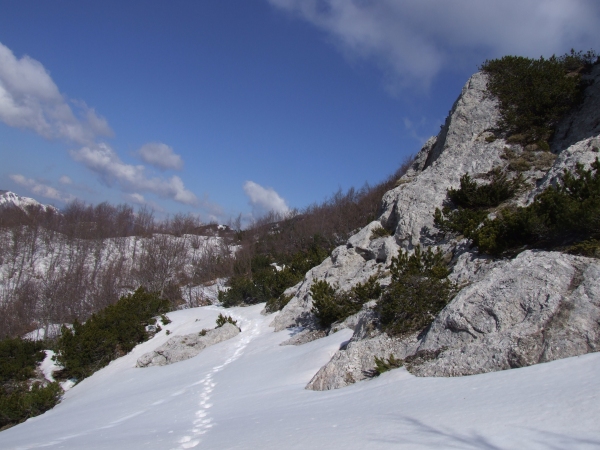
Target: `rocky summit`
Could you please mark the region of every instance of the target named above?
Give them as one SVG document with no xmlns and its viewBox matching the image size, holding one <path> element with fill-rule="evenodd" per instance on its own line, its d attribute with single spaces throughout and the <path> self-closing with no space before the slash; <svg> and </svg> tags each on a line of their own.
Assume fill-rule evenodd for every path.
<svg viewBox="0 0 600 450">
<path fill-rule="evenodd" d="M 402 251 L 413 252 L 416 247 L 441 249 L 450 267 L 449 279 L 457 286 L 457 293 L 426 330 L 408 335 L 390 337 L 378 325 L 378 313 L 373 302 L 365 304 L 359 313 L 331 327 L 330 333 L 350 327 L 355 333 L 315 375 L 306 388 L 316 390 L 337 389 L 373 375 L 376 358 L 395 357 L 416 376 L 463 376 L 526 366 L 596 351 L 600 348 L 600 263 L 597 258 L 567 254 L 561 251 L 526 249 L 511 256 L 493 257 L 479 252 L 469 239 L 444 233 L 435 226 L 434 213 L 446 204 L 448 188 L 458 189 L 462 175 L 469 174 L 473 180 L 482 180 L 494 169 L 511 175 L 511 159 L 528 156 L 532 162 L 519 171 L 523 184 L 515 196 L 505 204 L 526 207 L 547 187 L 556 185 L 567 169 L 573 171 L 579 163 L 587 170 L 600 154 L 600 65 L 595 65 L 587 76 L 583 102 L 557 125 L 550 152 L 537 151 L 536 146 L 526 146 L 496 132 L 501 113 L 499 103 L 487 90 L 488 75 L 478 72 L 468 80 L 438 135 L 429 139 L 417 155 L 410 169 L 383 198 L 379 217 L 350 238 L 345 245 L 336 248 L 322 264 L 310 270 L 302 282 L 285 292 L 293 298 L 271 322 L 276 331 L 292 327 L 303 327 L 305 339 L 295 339 L 295 345 L 320 337 L 310 289 L 317 280 L 324 280 L 344 292 L 376 275 L 383 286 L 390 283 L 390 263 Z M 382 227 L 389 231 L 389 236 L 373 237 L 373 231 Z"/>
</svg>

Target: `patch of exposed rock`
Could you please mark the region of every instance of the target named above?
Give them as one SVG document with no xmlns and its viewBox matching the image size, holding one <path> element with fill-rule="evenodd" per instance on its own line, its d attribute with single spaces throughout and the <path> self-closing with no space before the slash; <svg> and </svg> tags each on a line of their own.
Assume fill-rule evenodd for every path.
<svg viewBox="0 0 600 450">
<path fill-rule="evenodd" d="M 336 248 L 322 264 L 310 270 L 301 284 L 288 292 L 295 295 L 270 324 L 278 331 L 291 327 L 314 327 L 314 318 L 311 312 L 312 302 L 310 291 L 313 281 L 323 279 L 343 290 L 348 290 L 358 283 L 364 282 L 371 276 L 378 273 L 385 277 L 385 270 L 400 248 L 412 249 L 416 244 L 429 245 L 437 239 L 433 218 L 436 207 L 441 207 L 446 198 L 447 188 L 460 186 L 460 178 L 464 173 L 483 174 L 502 164 L 504 141 L 499 139 L 492 143 L 486 142 L 485 137 L 491 134 L 487 131 L 494 127 L 499 117 L 497 101 L 489 96 L 485 90 L 487 80 L 485 75 L 477 73 L 468 81 L 438 136 L 429 140 L 422 148 L 408 173 L 399 180 L 399 185 L 384 195 L 382 214 L 379 220 L 372 222 L 348 240 L 347 245 Z M 382 226 L 394 232 L 394 236 L 371 239 L 373 230 Z"/>
<path fill-rule="evenodd" d="M 513 260 L 485 262 L 474 256 L 463 255 L 462 272 L 465 277 L 470 270 L 475 274 L 470 285 L 462 289 L 454 299 L 437 317 L 426 333 L 419 337 L 413 335 L 403 339 L 395 338 L 373 331 L 366 333 L 363 328 L 370 325 L 373 330 L 373 316 L 365 315 L 346 348 L 338 351 L 307 385 L 307 389 L 322 390 L 339 388 L 366 378 L 375 365 L 375 357 L 386 358 L 391 354 L 400 359 L 408 359 L 407 367 L 416 376 L 462 376 L 520 367 L 588 353 L 600 350 L 600 260 L 554 252 L 524 251 Z"/>
<path fill-rule="evenodd" d="M 410 338 L 402 339 L 392 338 L 376 329 L 375 323 L 377 318 L 372 303 L 361 310 L 358 314 L 358 320 L 353 337 L 338 351 L 334 355 L 330 361 L 318 371 L 308 384 L 305 389 L 316 390 L 327 390 L 340 388 L 372 376 L 375 357 L 382 357 L 386 358 L 392 355 L 402 359 L 414 353 L 418 342 L 416 334 Z"/>
<path fill-rule="evenodd" d="M 319 390 L 339 388 L 367 377 L 375 366 L 375 357 L 404 359 L 410 371 L 419 376 L 461 376 L 525 366 L 600 350 L 600 260 L 545 251 L 524 251 L 513 260 L 497 259 L 477 254 L 467 239 L 457 240 L 438 234 L 433 221 L 435 208 L 444 205 L 448 188 L 459 186 L 461 176 L 467 172 L 476 180 L 494 168 L 507 166 L 507 146 L 517 157 L 546 156 L 543 152 L 508 144 L 502 139 L 488 139 L 499 118 L 498 103 L 486 93 L 486 76 L 476 73 L 467 83 L 438 136 L 426 142 L 406 175 L 399 180 L 396 187 L 384 195 L 381 216 L 349 239 L 346 246 L 339 247 L 319 266 L 312 269 L 301 283 L 289 291 L 294 297 L 272 322 L 277 331 L 294 325 L 314 328 L 310 290 L 313 280 L 323 279 L 345 291 L 375 274 L 389 284 L 389 263 L 399 250 L 439 245 L 452 263 L 450 278 L 461 290 L 423 333 L 401 339 L 388 336 L 377 329 L 377 317 L 374 309 L 366 307 L 347 324 L 340 324 L 354 329 L 354 335 L 311 380 L 306 388 Z M 535 161 L 525 175 L 527 186 L 510 203 L 525 206 L 548 186 L 556 184 L 566 169 L 573 171 L 579 162 L 588 168 L 600 152 L 600 66 L 594 66 L 584 103 L 560 124 L 552 148 L 558 157 Z M 371 239 L 374 230 L 381 226 L 395 233 L 390 237 Z"/>
<path fill-rule="evenodd" d="M 230 323 L 226 323 L 222 326 L 208 331 L 203 335 L 200 333 L 195 333 L 182 336 L 175 336 L 171 338 L 164 344 L 152 351 L 141 356 L 137 361 L 136 367 L 162 366 L 189 359 L 199 354 L 203 349 L 234 337 L 241 332 L 238 327 Z"/>
<path fill-rule="evenodd" d="M 436 358 L 414 365 L 411 370 L 417 376 L 453 376 L 468 375 L 525 366 L 588 353 L 600 350 L 600 261 L 593 259 L 555 252 L 525 251 L 512 260 L 492 269 L 479 281 L 463 289 L 435 320 L 417 348 L 417 353 L 436 354 Z"/>
</svg>

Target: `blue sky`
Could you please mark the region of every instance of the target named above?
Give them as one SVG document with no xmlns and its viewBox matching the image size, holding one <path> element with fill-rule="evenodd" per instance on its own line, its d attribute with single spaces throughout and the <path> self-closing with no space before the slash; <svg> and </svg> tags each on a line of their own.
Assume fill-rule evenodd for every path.
<svg viewBox="0 0 600 450">
<path fill-rule="evenodd" d="M 0 187 L 60 207 L 72 200 L 150 205 L 159 215 L 187 212 L 222 222 L 240 213 L 249 219 L 270 210 L 284 211 L 321 201 L 338 189 L 377 183 L 393 172 L 408 155 L 415 153 L 430 135 L 436 134 L 464 83 L 485 59 L 512 54 L 535 56 L 566 53 L 570 48 L 600 50 L 600 3 L 594 0 L 421 0 L 345 0 L 65 1 L 0 0 Z"/>
</svg>

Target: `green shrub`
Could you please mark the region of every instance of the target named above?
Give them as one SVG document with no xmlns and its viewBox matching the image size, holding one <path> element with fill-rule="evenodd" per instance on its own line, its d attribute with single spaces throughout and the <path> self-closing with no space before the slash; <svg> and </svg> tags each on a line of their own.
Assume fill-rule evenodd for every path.
<svg viewBox="0 0 600 450">
<path fill-rule="evenodd" d="M 62 391 L 58 383 L 51 383 L 45 386 L 35 381 L 31 386 L 28 381 L 35 376 L 35 368 L 45 357 L 43 350 L 44 346 L 42 342 L 17 339 L 5 339 L 0 342 L 0 429 L 17 424 L 29 418 L 40 414 L 51 408 L 59 401 Z"/>
<path fill-rule="evenodd" d="M 555 127 L 562 116 L 581 101 L 583 89 L 579 72 L 588 68 L 597 59 L 593 50 L 585 54 L 573 51 L 569 54 L 557 57 L 533 59 L 515 56 L 506 56 L 500 59 L 488 60 L 479 68 L 488 75 L 487 90 L 499 99 L 501 116 L 499 127 L 510 135 L 521 135 L 519 141 L 524 144 L 548 140 L 552 137 Z"/>
<path fill-rule="evenodd" d="M 35 368 L 43 360 L 45 356 L 43 343 L 39 341 L 31 341 L 18 338 L 13 339 L 5 339 L 0 341 L 0 386 L 7 382 L 16 381 L 25 381 L 35 376 Z"/>
<path fill-rule="evenodd" d="M 15 425 L 24 421 L 31 417 L 37 416 L 54 407 L 60 400 L 63 390 L 57 382 L 50 383 L 44 386 L 40 383 L 36 382 L 30 386 L 26 381 L 13 385 L 9 388 L 4 388 L 1 393 L 0 398 L 0 429 Z"/>
<path fill-rule="evenodd" d="M 450 188 L 447 193 L 449 200 L 455 205 L 454 209 L 446 205 L 441 211 L 437 207 L 434 216 L 434 222 L 439 229 L 445 232 L 452 232 L 461 234 L 468 238 L 472 238 L 477 228 L 487 216 L 490 208 L 495 207 L 504 201 L 512 197 L 522 184 L 524 180 L 520 176 L 508 181 L 506 174 L 498 170 L 493 170 L 488 174 L 491 179 L 488 184 L 478 184 L 472 180 L 468 174 L 463 175 L 460 180 L 460 189 Z"/>
<path fill-rule="evenodd" d="M 430 246 L 424 253 L 418 245 L 413 254 L 401 251 L 397 258 L 393 258 L 391 267 L 392 281 L 378 302 L 378 309 L 382 329 L 391 335 L 403 335 L 421 330 L 430 325 L 434 318 L 446 305 L 451 299 L 455 291 L 455 286 L 447 279 L 449 272 L 440 250 L 433 251 Z"/>
<path fill-rule="evenodd" d="M 335 322 L 341 321 L 358 312 L 367 301 L 381 297 L 382 290 L 377 280 L 377 276 L 373 275 L 364 283 L 360 283 L 355 286 L 348 292 L 336 292 L 336 289 L 324 280 L 318 280 L 313 283 L 310 290 L 313 301 L 313 307 L 311 311 L 316 317 L 319 323 L 322 328 L 328 328 Z"/>
<path fill-rule="evenodd" d="M 439 229 L 448 233 L 457 233 L 471 239 L 476 229 L 487 216 L 488 212 L 484 210 L 476 210 L 460 208 L 452 210 L 450 207 L 446 206 L 441 210 L 436 208 L 434 216 L 434 222 Z"/>
<path fill-rule="evenodd" d="M 394 357 L 391 353 L 388 359 L 375 357 L 375 368 L 372 372 L 372 376 L 378 376 L 387 371 L 397 368 L 402 367 L 403 361 Z"/>
<path fill-rule="evenodd" d="M 508 180 L 506 174 L 497 169 L 489 171 L 490 182 L 486 184 L 479 184 L 472 180 L 468 174 L 463 175 L 460 180 L 460 189 L 450 188 L 447 193 L 449 199 L 458 207 L 476 209 L 494 207 L 513 196 L 522 183 L 522 178 L 519 177 L 512 180 Z"/>
<path fill-rule="evenodd" d="M 549 187 L 537 197 L 532 204 L 526 207 L 503 209 L 494 220 L 486 219 L 473 236 L 474 243 L 485 253 L 497 254 L 524 246 L 539 248 L 550 248 L 563 246 L 600 237 L 600 162 L 597 158 L 590 170 L 585 170 L 581 164 L 577 166 L 574 174 L 568 171 L 564 172 L 561 184 Z"/>
<path fill-rule="evenodd" d="M 295 285 L 304 278 L 307 271 L 321 263 L 328 256 L 329 250 L 315 243 L 306 250 L 296 252 L 291 257 L 286 259 L 281 270 L 276 270 L 272 265 L 273 259 L 266 255 L 260 254 L 253 257 L 251 261 L 251 274 L 236 275 L 230 278 L 227 291 L 220 291 L 218 297 L 223 306 L 228 307 L 266 302 L 269 312 L 273 312 L 282 309 L 291 297 L 287 298 L 282 294 L 286 289 Z"/>
<path fill-rule="evenodd" d="M 113 360 L 129 352 L 138 344 L 149 338 L 144 326 L 152 322 L 153 318 L 157 315 L 169 311 L 169 301 L 159 298 L 158 294 L 146 292 L 142 287 L 131 294 L 123 297 L 116 303 L 94 314 L 83 324 L 76 321 L 73 325 L 73 330 L 63 326 L 61 337 L 58 339 L 56 360 L 64 367 L 57 375 L 62 378 L 73 378 L 80 380 L 92 374 Z"/>
<path fill-rule="evenodd" d="M 224 314 L 219 314 L 218 318 L 216 320 L 216 326 L 217 328 L 222 327 L 225 323 L 229 323 L 233 325 L 237 326 L 237 321 L 232 318 L 233 317 L 227 316 L 222 315 Z"/>
<path fill-rule="evenodd" d="M 568 248 L 567 251 L 568 253 L 590 257 L 600 258 L 600 240 L 596 239 L 588 239 L 573 245 Z"/>
<path fill-rule="evenodd" d="M 172 322 L 165 314 L 161 314 L 160 317 L 161 323 L 164 325 L 166 325 Z"/>
<path fill-rule="evenodd" d="M 379 227 L 372 230 L 370 238 L 372 240 L 383 237 L 391 236 L 392 232 L 383 227 Z"/>
</svg>

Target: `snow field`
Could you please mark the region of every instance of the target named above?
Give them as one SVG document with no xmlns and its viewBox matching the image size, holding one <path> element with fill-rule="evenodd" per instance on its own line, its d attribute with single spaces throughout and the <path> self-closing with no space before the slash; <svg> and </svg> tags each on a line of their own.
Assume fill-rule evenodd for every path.
<svg viewBox="0 0 600 450">
<path fill-rule="evenodd" d="M 279 346 L 291 335 L 290 331 L 274 333 L 268 325 L 274 317 L 260 315 L 263 304 L 250 307 L 224 310 L 214 306 L 178 311 L 168 314 L 173 321 L 152 339 L 66 392 L 63 402 L 47 413 L 0 433 L 0 448 L 4 450 L 49 448 L 76 449 L 321 449 L 431 449 L 436 448 L 479 449 L 600 449 L 600 428 L 596 425 L 600 407 L 600 354 L 590 354 L 521 369 L 459 378 L 415 378 L 403 369 L 392 370 L 379 377 L 338 390 L 322 392 L 306 391 L 303 386 L 351 335 L 349 329 L 301 346 Z M 173 337 L 214 327 L 216 318 L 221 312 L 235 318 L 243 331 L 237 337 L 205 349 L 195 358 L 164 367 L 134 368 L 137 358 Z"/>
</svg>

